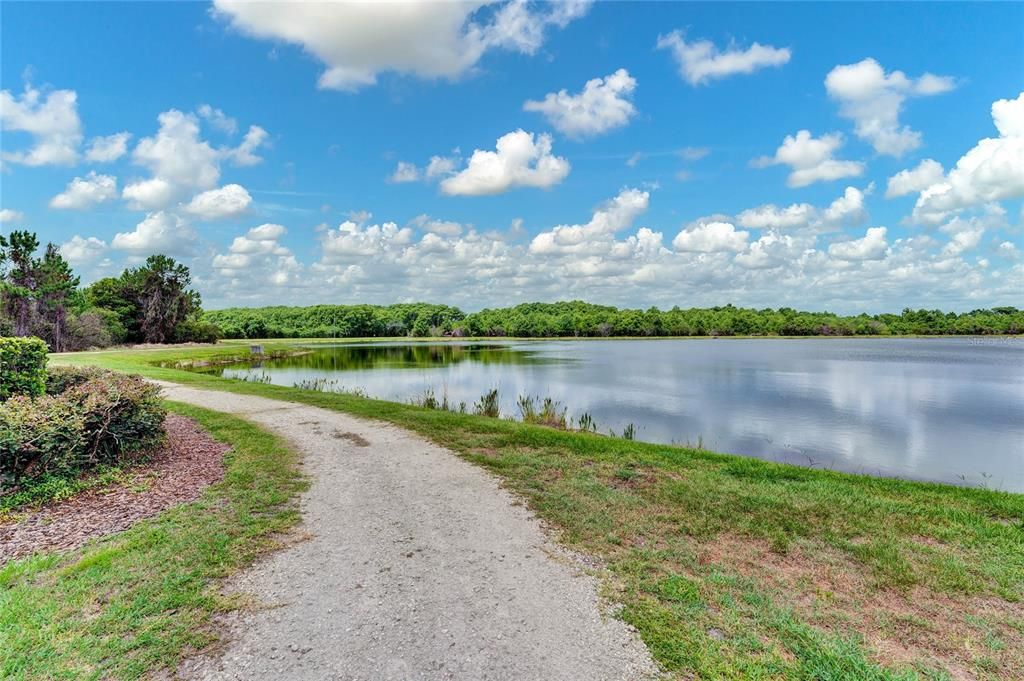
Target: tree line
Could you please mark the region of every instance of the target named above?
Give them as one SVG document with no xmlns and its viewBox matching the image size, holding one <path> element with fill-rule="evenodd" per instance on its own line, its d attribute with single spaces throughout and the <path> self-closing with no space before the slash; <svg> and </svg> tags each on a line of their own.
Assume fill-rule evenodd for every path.
<svg viewBox="0 0 1024 681">
<path fill-rule="evenodd" d="M 735 335 L 823 336 L 1024 334 L 1024 312 L 1014 307 L 999 307 L 962 313 L 905 309 L 899 314 L 841 316 L 828 312 L 808 312 L 786 307 L 757 309 L 736 307 L 623 309 L 578 301 L 522 304 L 511 307 L 490 308 L 467 314 L 456 307 L 434 304 L 276 306 L 256 308 L 233 308 L 203 312 L 200 294 L 192 289 L 189 268 L 165 255 L 151 255 L 142 266 L 125 269 L 120 275 L 103 278 L 84 287 L 56 245 L 50 242 L 39 254 L 40 240 L 29 231 L 14 231 L 0 238 L 0 336 L 38 336 L 55 352 L 130 343 L 212 342 L 220 338 L 319 338 L 467 336 L 488 337 L 728 336 Z"/>
<path fill-rule="evenodd" d="M 0 336 L 35 336 L 43 339 L 52 351 L 59 352 L 124 343 L 211 342 L 219 338 L 219 329 L 201 320 L 201 297 L 191 287 L 191 275 L 187 267 L 164 255 L 152 255 L 140 266 L 124 270 L 119 276 L 103 278 L 85 287 L 80 287 L 80 280 L 55 244 L 48 243 L 39 257 L 39 239 L 33 232 L 17 230 L 6 236 L 0 235 Z"/>
<path fill-rule="evenodd" d="M 203 319 L 217 326 L 226 338 L 315 338 L 463 336 L 490 337 L 728 336 L 735 335 L 825 336 L 1024 334 L 1024 312 L 1014 307 L 999 307 L 962 313 L 905 309 L 899 314 L 841 316 L 833 313 L 800 311 L 790 308 L 741 308 L 730 305 L 709 308 L 625 309 L 573 301 L 553 303 L 532 303 L 465 314 L 456 307 L 421 303 L 390 305 L 322 305 L 303 307 L 234 308 L 205 312 Z"/>
</svg>

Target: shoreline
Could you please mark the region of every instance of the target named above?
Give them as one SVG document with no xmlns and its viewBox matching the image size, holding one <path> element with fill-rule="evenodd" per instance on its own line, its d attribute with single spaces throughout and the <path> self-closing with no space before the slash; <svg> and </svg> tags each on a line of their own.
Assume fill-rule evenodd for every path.
<svg viewBox="0 0 1024 681">
<path fill-rule="evenodd" d="M 956 483 L 815 467 L 743 454 L 708 449 L 680 444 L 627 439 L 589 431 L 560 429 L 514 420 L 492 418 L 469 413 L 462 413 L 343 392 L 322 391 L 222 377 L 215 374 L 191 370 L 185 366 L 212 366 L 246 361 L 247 356 L 239 357 L 236 344 L 224 343 L 213 346 L 189 347 L 173 346 L 140 350 L 123 350 L 51 354 L 50 358 L 57 364 L 76 364 L 74 357 L 90 358 L 85 363 L 185 385 L 244 394 L 260 395 L 331 408 L 359 415 L 397 423 L 390 415 L 408 410 L 446 415 L 455 418 L 478 418 L 524 428 L 541 428 L 570 436 L 593 437 L 645 447 L 666 448 L 682 452 L 697 452 L 708 455 L 758 463 L 767 466 L 781 466 L 815 474 L 850 476 L 858 479 L 930 486 L 1022 497 L 1024 493 Z M 266 355 L 275 352 L 289 357 L 288 347 L 294 347 L 294 342 L 276 342 L 264 348 Z M 136 352 L 145 354 L 134 362 L 130 356 Z M 295 351 L 295 357 L 307 352 Z M 182 351 L 191 351 L 183 357 Z M 156 354 L 168 356 L 153 358 Z"/>
</svg>

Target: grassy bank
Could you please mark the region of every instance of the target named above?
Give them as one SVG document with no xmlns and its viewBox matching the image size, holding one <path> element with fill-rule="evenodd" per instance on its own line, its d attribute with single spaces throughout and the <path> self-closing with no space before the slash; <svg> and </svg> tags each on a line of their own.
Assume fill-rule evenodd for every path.
<svg viewBox="0 0 1024 681">
<path fill-rule="evenodd" d="M 636 626 L 660 663 L 682 678 L 879 679 L 914 678 L 1020 678 L 1024 657 L 1024 495 L 813 470 L 698 450 L 628 441 L 361 398 L 230 380 L 153 364 L 159 362 L 210 361 L 240 353 L 237 346 L 58 355 L 53 363 L 88 363 L 205 388 L 285 399 L 390 422 L 415 431 L 497 474 L 558 531 L 564 544 L 602 558 L 609 570 L 608 596 L 622 605 L 622 617 Z"/>
<path fill-rule="evenodd" d="M 210 488 L 199 501 L 174 508 L 123 532 L 66 554 L 48 554 L 10 562 L 0 569 L 0 677 L 5 679 L 136 678 L 157 668 L 174 667 L 182 652 L 211 642 L 207 626 L 213 613 L 233 606 L 216 593 L 214 581 L 252 562 L 258 554 L 274 545 L 274 536 L 298 521 L 296 499 L 304 484 L 297 471 L 296 455 L 280 440 L 239 418 L 170 402 L 172 411 L 194 418 L 217 439 L 231 444 L 224 481 Z"/>
</svg>

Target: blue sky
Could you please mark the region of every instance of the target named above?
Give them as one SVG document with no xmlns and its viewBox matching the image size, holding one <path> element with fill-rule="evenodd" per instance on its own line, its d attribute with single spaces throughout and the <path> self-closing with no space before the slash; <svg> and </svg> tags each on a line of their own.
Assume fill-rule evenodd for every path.
<svg viewBox="0 0 1024 681">
<path fill-rule="evenodd" d="M 920 306 L 962 309 L 1023 302 L 1024 267 L 1021 263 L 1024 179 L 1024 4 L 521 3 L 396 5 L 248 4 L 223 1 L 204 3 L 6 3 L 2 4 L 0 229 L 30 228 L 62 248 L 86 281 L 118 271 L 159 250 L 189 263 L 208 307 L 272 303 L 439 301 L 471 308 L 535 300 L 580 299 L 631 306 L 733 304 L 878 311 Z"/>
</svg>

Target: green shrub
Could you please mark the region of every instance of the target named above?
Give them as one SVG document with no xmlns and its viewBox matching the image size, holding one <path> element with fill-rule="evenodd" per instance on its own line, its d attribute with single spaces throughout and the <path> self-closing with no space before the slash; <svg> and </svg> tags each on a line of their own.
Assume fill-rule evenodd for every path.
<svg viewBox="0 0 1024 681">
<path fill-rule="evenodd" d="M 45 370 L 48 349 L 46 343 L 38 338 L 2 337 L 0 341 L 0 400 L 5 400 L 14 395 L 26 395 L 30 396 L 41 395 L 45 388 Z"/>
<path fill-rule="evenodd" d="M 162 441 L 164 435 L 163 426 L 166 411 L 159 396 L 159 387 L 145 382 L 141 377 L 118 374 L 111 372 L 107 378 L 87 381 L 64 392 L 61 397 L 76 402 L 85 418 L 86 454 L 88 467 L 106 463 L 119 463 L 124 456 L 148 449 Z"/>
<path fill-rule="evenodd" d="M 94 369 L 55 371 L 49 387 L 55 392 L 33 398 L 22 396 L 13 397 L 0 405 L 0 486 L 6 492 L 28 480 L 49 476 L 69 477 L 100 465 L 117 465 L 154 446 L 162 440 L 165 411 L 159 398 L 159 389 L 137 377 Z"/>
<path fill-rule="evenodd" d="M 57 366 L 50 368 L 47 372 L 45 382 L 45 394 L 50 395 L 59 395 L 70 388 L 75 387 L 94 379 L 106 378 L 111 372 L 100 368 L 92 367 Z"/>
<path fill-rule="evenodd" d="M 77 470 L 84 451 L 85 435 L 84 417 L 72 402 L 49 396 L 42 396 L 34 399 L 16 395 L 0 405 L 0 482 L 5 492 L 18 485 L 21 481 L 46 475 L 69 476 Z"/>
</svg>

